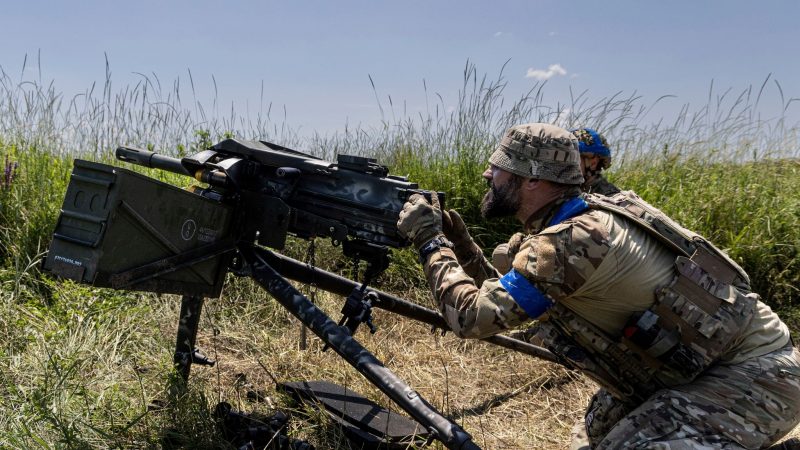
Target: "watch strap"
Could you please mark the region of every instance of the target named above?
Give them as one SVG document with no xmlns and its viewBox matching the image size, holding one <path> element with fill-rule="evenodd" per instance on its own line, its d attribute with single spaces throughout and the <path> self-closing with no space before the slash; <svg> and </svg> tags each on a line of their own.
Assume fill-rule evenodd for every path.
<svg viewBox="0 0 800 450">
<path fill-rule="evenodd" d="M 453 248 L 453 244 L 443 236 L 437 236 L 429 241 L 419 248 L 419 255 L 420 263 L 423 264 L 425 263 L 430 255 L 444 247 L 452 249 Z"/>
</svg>

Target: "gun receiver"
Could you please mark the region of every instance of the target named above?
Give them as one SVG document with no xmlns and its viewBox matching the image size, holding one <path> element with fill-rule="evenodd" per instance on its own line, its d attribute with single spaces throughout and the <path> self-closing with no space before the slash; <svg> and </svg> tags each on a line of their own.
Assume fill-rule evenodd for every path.
<svg viewBox="0 0 800 450">
<path fill-rule="evenodd" d="M 413 193 L 420 192 L 431 195 L 403 177 L 388 174 L 388 168 L 378 164 L 374 159 L 340 154 L 336 164 L 268 142 L 227 139 L 206 150 L 181 159 L 173 158 L 130 147 L 117 148 L 117 158 L 123 161 L 192 176 L 200 182 L 207 183 L 215 194 L 231 202 L 234 196 L 248 204 L 248 220 L 242 238 L 257 240 L 261 244 L 281 250 L 284 246 L 286 231 L 302 238 L 329 237 L 336 244 L 345 243 L 345 252 L 364 256 L 370 246 L 403 247 L 410 244 L 399 235 L 396 225 L 397 217 L 408 197 Z M 441 202 L 445 199 L 442 193 L 438 193 Z M 349 240 L 362 241 L 350 245 Z"/>
</svg>

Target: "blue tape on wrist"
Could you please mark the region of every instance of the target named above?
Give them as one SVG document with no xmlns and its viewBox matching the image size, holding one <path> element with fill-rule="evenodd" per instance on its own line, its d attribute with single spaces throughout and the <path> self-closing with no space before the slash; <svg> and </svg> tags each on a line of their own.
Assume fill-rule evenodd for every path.
<svg viewBox="0 0 800 450">
<path fill-rule="evenodd" d="M 526 278 L 514 269 L 499 279 L 500 283 L 511 296 L 514 300 L 525 312 L 531 318 L 537 318 L 551 307 L 554 304 L 547 297 Z"/>
</svg>

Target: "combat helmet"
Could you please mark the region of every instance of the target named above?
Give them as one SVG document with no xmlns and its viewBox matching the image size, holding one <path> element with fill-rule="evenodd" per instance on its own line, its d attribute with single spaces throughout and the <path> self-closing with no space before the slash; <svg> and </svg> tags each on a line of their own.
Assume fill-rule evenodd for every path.
<svg viewBox="0 0 800 450">
<path fill-rule="evenodd" d="M 578 145 L 581 156 L 598 156 L 600 159 L 599 169 L 605 169 L 611 166 L 611 151 L 609 147 L 608 142 L 604 136 L 593 129 L 589 128 L 581 128 L 572 130 L 572 134 L 578 139 Z"/>
</svg>

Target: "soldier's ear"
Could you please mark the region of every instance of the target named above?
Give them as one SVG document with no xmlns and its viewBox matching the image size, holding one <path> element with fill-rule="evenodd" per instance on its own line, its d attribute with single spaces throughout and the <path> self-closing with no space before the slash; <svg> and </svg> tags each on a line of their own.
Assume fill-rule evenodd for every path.
<svg viewBox="0 0 800 450">
<path fill-rule="evenodd" d="M 526 190 L 532 190 L 530 191 L 537 189 L 541 183 L 539 179 L 529 178 L 525 178 L 522 184 L 522 188 Z"/>
</svg>

